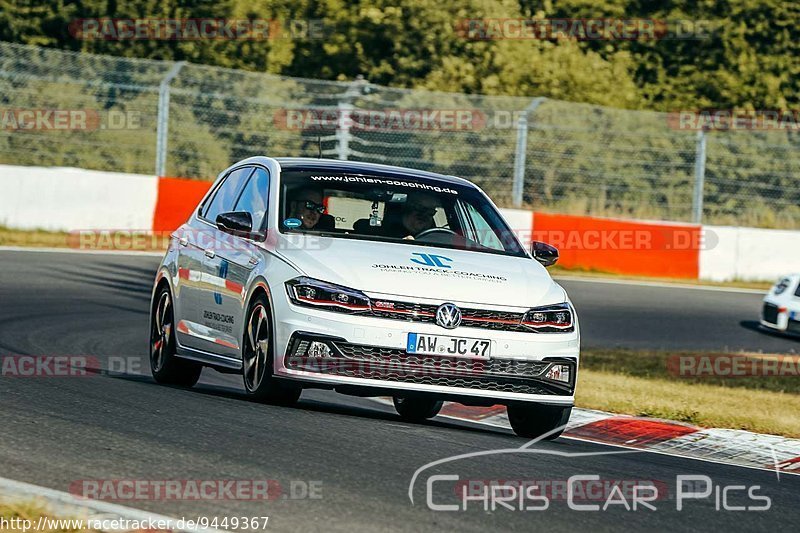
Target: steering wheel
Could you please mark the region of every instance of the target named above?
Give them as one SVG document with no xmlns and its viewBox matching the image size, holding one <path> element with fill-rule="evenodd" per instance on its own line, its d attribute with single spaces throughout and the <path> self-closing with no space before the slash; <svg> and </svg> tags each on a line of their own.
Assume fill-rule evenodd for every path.
<svg viewBox="0 0 800 533">
<path fill-rule="evenodd" d="M 424 237 L 438 233 L 443 233 L 447 235 L 457 236 L 456 232 L 453 231 L 447 228 L 440 227 L 431 228 L 423 231 L 413 237 L 418 240 Z"/>
</svg>

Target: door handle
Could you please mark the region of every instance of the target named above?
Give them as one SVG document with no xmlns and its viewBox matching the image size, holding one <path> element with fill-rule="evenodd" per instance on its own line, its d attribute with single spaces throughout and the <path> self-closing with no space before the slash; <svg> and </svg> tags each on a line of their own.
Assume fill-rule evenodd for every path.
<svg viewBox="0 0 800 533">
<path fill-rule="evenodd" d="M 206 257 L 213 259 L 215 256 L 216 255 L 214 250 L 212 249 L 206 249 L 205 252 L 204 251 Z"/>
<path fill-rule="evenodd" d="M 188 238 L 182 237 L 179 240 L 179 244 L 184 247 L 188 245 Z"/>
</svg>

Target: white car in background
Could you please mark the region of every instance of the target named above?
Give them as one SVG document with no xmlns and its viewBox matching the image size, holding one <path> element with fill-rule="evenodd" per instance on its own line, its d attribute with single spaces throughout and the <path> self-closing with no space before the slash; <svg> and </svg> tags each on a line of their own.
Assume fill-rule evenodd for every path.
<svg viewBox="0 0 800 533">
<path fill-rule="evenodd" d="M 760 322 L 762 326 L 775 330 L 787 333 L 800 334 L 800 274 L 791 274 L 780 278 L 764 298 Z"/>
</svg>

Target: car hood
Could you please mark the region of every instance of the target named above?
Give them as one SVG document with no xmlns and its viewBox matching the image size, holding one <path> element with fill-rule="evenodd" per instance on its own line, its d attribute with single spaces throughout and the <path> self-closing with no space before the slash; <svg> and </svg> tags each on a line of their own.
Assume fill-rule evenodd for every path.
<svg viewBox="0 0 800 533">
<path fill-rule="evenodd" d="M 416 245 L 360 241 L 336 238 L 306 236 L 299 239 L 285 239 L 276 252 L 303 274 L 318 279 L 375 294 L 501 306 L 530 307 L 566 301 L 565 291 L 553 281 L 545 269 L 533 259 Z"/>
</svg>

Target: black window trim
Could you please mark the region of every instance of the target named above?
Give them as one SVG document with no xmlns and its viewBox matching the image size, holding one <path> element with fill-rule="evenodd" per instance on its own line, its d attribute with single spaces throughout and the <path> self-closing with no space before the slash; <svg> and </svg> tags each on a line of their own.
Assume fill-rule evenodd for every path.
<svg viewBox="0 0 800 533">
<path fill-rule="evenodd" d="M 209 219 L 205 216 L 205 209 L 211 204 L 221 188 L 230 176 L 233 173 L 246 168 L 250 168 L 250 172 L 243 182 L 242 189 L 243 189 L 256 167 L 255 165 L 249 164 L 234 167 L 220 180 L 206 199 L 199 207 L 197 213 L 197 218 L 216 227 L 216 222 Z M 241 189 L 237 191 L 235 204 L 241 193 Z"/>
<path fill-rule="evenodd" d="M 268 168 L 258 165 L 245 165 L 248 166 L 252 166 L 252 170 L 246 179 L 243 186 L 240 190 L 234 203 L 234 209 L 241 199 L 247 186 L 249 185 L 250 180 L 254 179 L 257 170 L 261 169 L 266 172 L 267 180 L 267 189 L 265 192 L 265 214 L 259 228 L 255 228 L 252 230 L 258 232 L 264 230 L 268 220 L 269 208 L 269 191 L 271 179 L 271 175 Z"/>
</svg>

